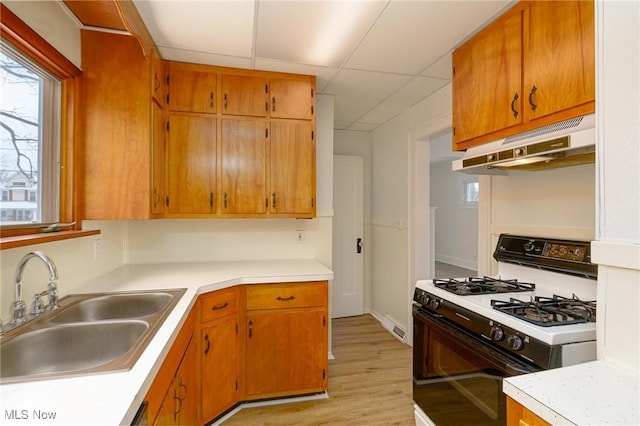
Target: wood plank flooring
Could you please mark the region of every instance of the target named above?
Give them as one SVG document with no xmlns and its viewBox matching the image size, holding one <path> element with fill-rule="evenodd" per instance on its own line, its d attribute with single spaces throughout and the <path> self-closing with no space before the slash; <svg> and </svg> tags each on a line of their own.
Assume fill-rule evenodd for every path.
<svg viewBox="0 0 640 426">
<path fill-rule="evenodd" d="M 335 359 L 329 361 L 329 398 L 315 401 L 243 409 L 225 422 L 223 426 L 240 425 L 272 425 L 276 426 L 297 425 L 338 425 L 351 426 L 414 425 L 412 393 L 412 347 L 400 342 L 386 331 L 378 321 L 369 315 L 359 316 L 332 320 L 333 342 L 332 351 Z"/>
</svg>

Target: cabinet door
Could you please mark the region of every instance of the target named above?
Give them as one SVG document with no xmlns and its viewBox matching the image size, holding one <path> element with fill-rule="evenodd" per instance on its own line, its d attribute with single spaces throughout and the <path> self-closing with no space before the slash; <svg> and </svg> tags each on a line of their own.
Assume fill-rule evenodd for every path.
<svg viewBox="0 0 640 426">
<path fill-rule="evenodd" d="M 217 113 L 216 93 L 217 83 L 217 73 L 211 72 L 197 65 L 171 62 L 170 67 L 169 92 L 169 110 L 174 111 L 210 113 Z"/>
<path fill-rule="evenodd" d="M 270 95 L 271 109 L 270 113 L 272 118 L 312 119 L 314 106 L 315 89 L 310 81 L 300 80 L 289 80 L 272 78 L 270 81 Z"/>
<path fill-rule="evenodd" d="M 238 356 L 239 350 L 237 328 L 237 315 L 233 314 L 214 321 L 203 327 L 201 333 L 202 387 L 202 403 L 203 421 L 208 422 L 235 404 L 238 400 Z"/>
<path fill-rule="evenodd" d="M 453 53 L 453 138 L 454 144 L 516 125 L 523 122 L 521 80 L 522 42 L 521 30 L 523 10 L 517 6 L 479 33 Z"/>
<path fill-rule="evenodd" d="M 152 177 L 151 181 L 152 185 L 151 208 L 151 213 L 155 215 L 160 215 L 163 213 L 165 204 L 165 186 L 164 181 L 165 175 L 164 171 L 165 159 L 165 144 L 166 124 L 164 112 L 156 102 L 152 101 L 152 156 L 152 165 L 151 169 Z"/>
<path fill-rule="evenodd" d="M 221 180 L 222 212 L 232 214 L 248 214 L 255 213 L 262 214 L 266 213 L 268 199 L 266 187 L 267 169 L 267 129 L 264 121 L 248 120 L 222 120 L 221 147 Z"/>
<path fill-rule="evenodd" d="M 595 101 L 595 71 L 594 6 L 593 1 L 533 1 L 529 7 L 528 43 L 524 60 L 525 66 L 524 88 L 527 99 L 525 109 L 528 119 L 532 120 L 590 102 Z"/>
<path fill-rule="evenodd" d="M 200 383 L 198 379 L 199 374 L 198 351 L 197 341 L 194 335 L 186 351 L 177 374 L 176 381 L 176 395 L 179 400 L 176 415 L 178 419 L 177 424 L 184 425 L 192 425 L 201 424 L 198 413 L 200 408 Z"/>
<path fill-rule="evenodd" d="M 167 210 L 169 214 L 190 213 L 211 213 L 215 212 L 216 140 L 216 119 L 199 115 L 177 114 L 171 114 L 170 119 L 168 153 L 168 191 L 169 201 Z"/>
<path fill-rule="evenodd" d="M 307 121 L 273 121 L 271 125 L 270 145 L 271 213 L 297 215 L 309 218 L 315 214 L 315 142 L 311 123 Z"/>
<path fill-rule="evenodd" d="M 163 401 L 155 419 L 151 424 L 161 426 L 170 425 L 174 425 L 178 424 L 177 409 L 179 403 L 176 391 L 176 382 L 174 378 Z"/>
<path fill-rule="evenodd" d="M 267 79 L 262 77 L 238 75 L 230 75 L 222 74 L 221 79 L 222 103 L 222 114 L 231 115 L 256 116 L 261 117 L 266 116 L 268 105 L 268 89 Z"/>
<path fill-rule="evenodd" d="M 326 317 L 324 310 L 310 310 L 306 311 L 248 311 L 246 318 L 246 392 L 248 398 L 265 397 L 295 393 L 320 391 L 325 390 L 327 349 L 326 345 L 327 339 Z"/>
<path fill-rule="evenodd" d="M 151 134 L 152 128 L 150 82 L 150 61 L 144 57 L 136 40 L 130 36 L 92 31 L 82 31 L 81 38 L 83 75 L 82 80 L 82 112 L 83 124 L 82 145 L 83 161 L 78 162 L 79 177 L 83 180 L 82 193 L 77 195 L 83 199 L 81 215 L 83 219 L 108 220 L 128 220 L 149 219 L 151 215 Z"/>
</svg>

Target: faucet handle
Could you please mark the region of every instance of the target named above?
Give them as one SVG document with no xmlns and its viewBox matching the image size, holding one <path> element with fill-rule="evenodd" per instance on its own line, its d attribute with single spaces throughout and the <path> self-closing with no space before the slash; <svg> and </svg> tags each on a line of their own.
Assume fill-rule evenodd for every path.
<svg viewBox="0 0 640 426">
<path fill-rule="evenodd" d="M 58 298 L 59 300 L 56 282 L 52 281 L 48 283 L 49 304 L 49 308 L 50 310 L 54 310 L 58 308 Z"/>
<path fill-rule="evenodd" d="M 33 315 L 38 315 L 42 313 L 44 309 L 44 306 L 40 294 L 35 294 L 33 303 L 32 312 Z"/>
</svg>

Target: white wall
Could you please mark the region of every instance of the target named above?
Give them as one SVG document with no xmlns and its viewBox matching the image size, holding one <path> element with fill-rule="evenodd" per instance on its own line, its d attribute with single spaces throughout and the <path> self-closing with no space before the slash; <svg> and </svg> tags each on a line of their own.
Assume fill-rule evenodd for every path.
<svg viewBox="0 0 640 426">
<path fill-rule="evenodd" d="M 430 194 L 431 206 L 435 208 L 435 260 L 477 271 L 478 212 L 477 206 L 464 206 L 464 182 L 469 181 L 478 181 L 477 176 L 454 172 L 451 168 L 451 159 L 437 162 L 432 162 L 430 166 Z"/>
<path fill-rule="evenodd" d="M 447 85 L 431 96 L 377 129 L 372 133 L 372 201 L 371 214 L 373 247 L 372 270 L 372 312 L 381 317 L 390 316 L 408 330 L 409 318 L 410 287 L 409 278 L 409 224 L 408 200 L 409 164 L 410 140 L 409 135 L 412 130 L 421 125 L 437 119 L 451 112 L 451 85 Z"/>
<path fill-rule="evenodd" d="M 592 260 L 598 264 L 598 358 L 640 375 L 640 77 L 640 6 L 639 2 L 597 1 L 596 6 L 597 65 L 597 123 L 599 131 L 597 154 L 598 210 L 596 240 L 592 245 Z"/>
</svg>

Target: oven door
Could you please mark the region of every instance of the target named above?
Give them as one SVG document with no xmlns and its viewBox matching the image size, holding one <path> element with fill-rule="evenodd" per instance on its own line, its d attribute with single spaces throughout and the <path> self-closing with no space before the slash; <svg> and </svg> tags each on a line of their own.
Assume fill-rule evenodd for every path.
<svg viewBox="0 0 640 426">
<path fill-rule="evenodd" d="M 413 393 L 414 402 L 437 426 L 456 425 L 506 425 L 506 399 L 502 389 L 502 378 L 539 371 L 537 367 L 528 364 L 495 348 L 481 338 L 476 337 L 418 306 L 414 306 Z"/>
</svg>

